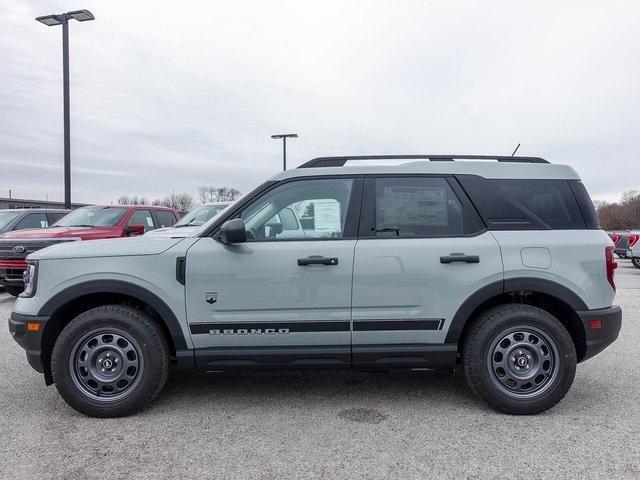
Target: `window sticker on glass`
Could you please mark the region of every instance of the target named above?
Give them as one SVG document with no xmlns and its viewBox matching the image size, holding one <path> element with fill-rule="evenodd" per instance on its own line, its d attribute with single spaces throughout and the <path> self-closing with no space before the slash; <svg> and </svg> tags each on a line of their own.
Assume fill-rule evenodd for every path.
<svg viewBox="0 0 640 480">
<path fill-rule="evenodd" d="M 431 187 L 391 186 L 384 188 L 382 196 L 378 200 L 377 208 L 380 215 L 380 222 L 386 224 L 419 225 L 447 226 L 446 192 L 443 188 Z"/>
</svg>

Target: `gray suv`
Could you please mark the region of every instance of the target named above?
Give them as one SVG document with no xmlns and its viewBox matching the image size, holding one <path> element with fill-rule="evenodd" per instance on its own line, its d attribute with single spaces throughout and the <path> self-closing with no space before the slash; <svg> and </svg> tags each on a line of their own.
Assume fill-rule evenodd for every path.
<svg viewBox="0 0 640 480">
<path fill-rule="evenodd" d="M 500 411 L 515 414 L 533 414 L 550 408 L 563 398 L 573 382 L 576 364 L 596 355 L 617 338 L 621 325 L 621 309 L 615 305 L 613 242 L 599 227 L 591 200 L 574 169 L 533 157 L 439 156 L 323 157 L 273 177 L 185 238 L 141 238 L 54 245 L 29 256 L 25 291 L 14 305 L 9 327 L 16 341 L 26 349 L 28 360 L 73 408 L 87 415 L 105 417 L 128 415 L 152 401 L 163 388 L 171 364 L 186 370 L 345 368 L 369 370 L 460 368 L 473 392 Z"/>
</svg>

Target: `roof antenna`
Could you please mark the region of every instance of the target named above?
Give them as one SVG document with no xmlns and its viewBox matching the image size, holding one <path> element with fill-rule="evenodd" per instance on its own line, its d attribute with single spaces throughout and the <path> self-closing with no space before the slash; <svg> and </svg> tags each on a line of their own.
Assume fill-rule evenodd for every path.
<svg viewBox="0 0 640 480">
<path fill-rule="evenodd" d="M 519 142 L 518 144 L 513 152 L 511 156 L 513 156 L 511 157 L 515 156 L 516 153 L 521 145 Z"/>
</svg>

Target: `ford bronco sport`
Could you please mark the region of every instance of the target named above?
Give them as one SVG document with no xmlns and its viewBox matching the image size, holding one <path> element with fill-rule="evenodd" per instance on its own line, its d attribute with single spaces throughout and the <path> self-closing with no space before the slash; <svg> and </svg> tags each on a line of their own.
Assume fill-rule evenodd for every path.
<svg viewBox="0 0 640 480">
<path fill-rule="evenodd" d="M 573 169 L 533 157 L 423 156 L 342 157 L 320 158 L 273 177 L 186 238 L 142 238 L 55 245 L 29 255 L 25 291 L 15 303 L 9 325 L 13 337 L 26 351 L 28 360 L 73 408 L 87 415 L 105 417 L 128 415 L 156 398 L 166 381 L 170 365 L 207 372 L 229 369 L 327 368 L 379 369 L 460 367 L 472 391 L 498 410 L 514 414 L 532 414 L 550 408 L 563 398 L 573 382 L 576 364 L 596 355 L 617 338 L 621 325 L 621 309 L 615 305 L 613 242 L 600 228 L 586 189 Z M 403 161 L 400 165 L 382 165 L 368 160 Z"/>
<path fill-rule="evenodd" d="M 51 245 L 64 242 L 115 238 L 141 235 L 156 228 L 169 227 L 175 224 L 179 217 L 177 211 L 170 208 L 155 206 L 99 206 L 95 205 L 80 208 L 60 219 L 51 227 L 43 229 L 31 229 L 8 232 L 0 237 L 0 284 L 5 284 L 8 292 L 17 297 L 23 290 L 23 274 L 27 266 L 25 258 L 29 254 Z"/>
</svg>

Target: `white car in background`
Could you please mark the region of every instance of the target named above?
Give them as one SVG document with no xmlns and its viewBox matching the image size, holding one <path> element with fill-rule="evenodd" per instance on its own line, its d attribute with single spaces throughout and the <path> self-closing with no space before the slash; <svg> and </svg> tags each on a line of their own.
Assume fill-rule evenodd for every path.
<svg viewBox="0 0 640 480">
<path fill-rule="evenodd" d="M 215 202 L 201 205 L 189 212 L 183 217 L 172 227 L 160 228 L 147 232 L 144 236 L 179 238 L 187 237 L 203 224 L 220 213 L 233 202 Z"/>
</svg>

